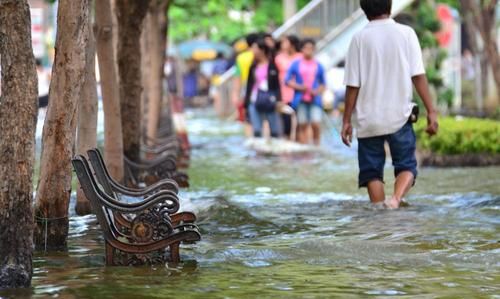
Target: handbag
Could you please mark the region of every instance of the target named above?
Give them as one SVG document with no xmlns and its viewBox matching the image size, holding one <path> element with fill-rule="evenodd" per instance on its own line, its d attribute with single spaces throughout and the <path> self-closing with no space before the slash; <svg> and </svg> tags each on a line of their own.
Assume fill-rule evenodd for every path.
<svg viewBox="0 0 500 299">
<path fill-rule="evenodd" d="M 270 113 L 275 111 L 277 99 L 276 93 L 271 91 L 264 91 L 259 89 L 257 92 L 257 95 L 255 103 L 255 107 L 258 112 L 265 113 Z"/>
</svg>

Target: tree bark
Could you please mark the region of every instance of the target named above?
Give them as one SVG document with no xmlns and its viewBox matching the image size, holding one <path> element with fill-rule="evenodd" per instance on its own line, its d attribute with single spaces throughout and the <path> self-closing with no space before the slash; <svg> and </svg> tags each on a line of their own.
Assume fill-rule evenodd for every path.
<svg viewBox="0 0 500 299">
<path fill-rule="evenodd" d="M 100 0 L 95 2 L 95 15 L 96 27 L 97 53 L 98 57 L 104 115 L 104 124 L 105 128 L 104 135 L 104 155 L 105 161 L 112 177 L 119 181 L 123 179 L 124 172 L 123 143 L 119 92 L 117 78 L 116 63 L 113 40 L 113 35 L 117 28 L 113 24 L 113 13 L 110 0 Z"/>
<path fill-rule="evenodd" d="M 116 11 L 118 23 L 118 52 L 117 56 L 120 81 L 120 89 L 123 137 L 123 145 L 125 154 L 132 160 L 138 161 L 140 157 L 141 125 L 141 94 L 142 90 L 141 73 L 141 55 L 140 40 L 143 20 L 146 15 L 149 6 L 150 0 L 116 0 Z"/>
<path fill-rule="evenodd" d="M 33 176 L 35 141 L 36 120 L 38 99 L 37 94 L 37 76 L 31 40 L 31 26 L 29 6 L 26 0 L 0 0 L 0 39 L 1 73 L 0 120 L 0 289 L 8 288 L 29 287 L 31 282 L 32 274 L 33 212 L 32 206 L 33 190 Z"/>
<path fill-rule="evenodd" d="M 469 20 L 468 25 L 474 27 L 475 31 L 479 33 L 483 42 L 483 51 L 488 60 L 488 64 L 490 65 L 497 88 L 497 96 L 500 100 L 500 63 L 499 52 L 496 39 L 497 38 L 496 29 L 496 20 L 495 16 L 498 0 L 492 0 L 487 3 L 483 3 L 483 1 L 467 0 L 461 0 L 462 7 L 465 12 L 465 19 Z M 470 36 L 471 39 L 476 36 L 472 33 Z"/>
<path fill-rule="evenodd" d="M 88 19 L 89 28 L 88 33 L 88 42 L 86 52 L 85 81 L 82 88 L 81 97 L 78 101 L 78 120 L 76 146 L 78 154 L 86 155 L 87 150 L 97 147 L 97 117 L 98 109 L 97 88 L 95 68 L 95 62 L 96 48 L 93 31 L 90 28 L 92 22 L 91 13 L 91 7 L 93 7 L 90 0 L 89 6 Z M 75 208 L 76 215 L 86 215 L 92 213 L 90 203 L 85 196 L 81 188 L 77 188 L 77 200 Z"/>
<path fill-rule="evenodd" d="M 149 68 L 147 84 L 148 84 L 147 90 L 148 109 L 147 126 L 146 133 L 149 138 L 157 138 L 157 134 L 161 112 L 161 105 L 163 97 L 163 71 L 165 59 L 166 41 L 167 43 L 166 34 L 167 34 L 166 17 L 167 10 L 170 2 L 169 0 L 156 0 L 151 2 L 146 20 L 146 28 L 145 32 L 147 33 L 146 39 L 147 47 L 149 50 Z"/>
<path fill-rule="evenodd" d="M 149 103 L 151 84 L 149 84 L 151 69 L 151 56 L 149 51 L 150 43 L 150 36 L 149 32 L 148 21 L 151 17 L 149 13 L 145 16 L 144 24 L 144 28 L 141 33 L 140 43 L 141 47 L 141 53 L 144 55 L 141 55 L 141 73 L 142 87 L 143 87 L 141 95 L 141 124 L 142 130 L 147 129 L 147 125 L 149 108 Z"/>
<path fill-rule="evenodd" d="M 68 211 L 71 188 L 72 171 L 70 162 L 73 155 L 73 147 L 75 139 L 77 100 L 80 96 L 85 76 L 86 55 L 84 50 L 87 46 L 89 25 L 88 20 L 88 0 L 75 1 L 71 0 L 59 0 L 57 21 L 58 27 L 55 46 L 56 51 L 49 94 L 50 101 L 43 130 L 40 178 L 36 195 L 35 213 L 37 217 L 35 232 L 35 244 L 38 249 L 66 249 L 66 243 L 68 231 Z"/>
</svg>

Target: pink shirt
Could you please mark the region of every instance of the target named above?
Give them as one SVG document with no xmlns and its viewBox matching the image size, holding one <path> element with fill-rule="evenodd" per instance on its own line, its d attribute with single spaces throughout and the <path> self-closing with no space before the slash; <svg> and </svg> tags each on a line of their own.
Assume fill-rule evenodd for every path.
<svg viewBox="0 0 500 299">
<path fill-rule="evenodd" d="M 285 78 L 288 71 L 293 61 L 302 58 L 302 53 L 297 53 L 293 55 L 289 55 L 285 53 L 280 53 L 275 57 L 275 62 L 279 71 L 279 76 L 280 80 L 281 90 L 282 101 L 287 104 L 292 102 L 294 95 L 294 90 L 285 84 Z"/>
<path fill-rule="evenodd" d="M 256 66 L 255 71 L 255 83 L 252 89 L 252 101 L 255 101 L 259 87 L 266 81 L 267 81 L 267 77 L 268 73 L 269 65 L 268 63 L 264 64 L 260 64 Z"/>
<path fill-rule="evenodd" d="M 316 75 L 317 71 L 317 62 L 313 59 L 309 60 L 303 59 L 300 62 L 299 67 L 299 71 L 300 75 L 303 80 L 303 85 L 309 89 L 310 90 L 312 90 Z M 304 102 L 311 102 L 313 99 L 313 95 L 309 92 L 304 92 L 303 97 Z"/>
</svg>

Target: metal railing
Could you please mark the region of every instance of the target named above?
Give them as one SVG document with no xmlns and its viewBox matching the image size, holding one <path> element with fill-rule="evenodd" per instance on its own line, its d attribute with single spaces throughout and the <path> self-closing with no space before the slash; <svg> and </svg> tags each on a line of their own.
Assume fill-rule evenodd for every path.
<svg viewBox="0 0 500 299">
<path fill-rule="evenodd" d="M 295 34 L 302 38 L 314 38 L 321 46 L 321 41 L 329 35 L 334 29 L 343 24 L 359 10 L 359 0 L 312 0 L 307 5 L 275 31 L 273 33 L 274 38 L 279 38 L 284 35 Z M 236 74 L 234 66 L 221 76 L 217 89 L 220 100 L 217 113 L 222 117 L 226 117 L 230 115 L 234 112 L 234 108 L 231 102 L 232 82 L 231 78 Z"/>
<path fill-rule="evenodd" d="M 317 45 L 316 50 L 316 57 L 323 65 L 327 69 L 333 67 L 345 59 L 351 40 L 354 34 L 362 29 L 368 22 L 362 10 L 359 9 L 348 17 L 326 35 Z M 395 16 L 402 12 L 407 7 L 415 0 L 393 0 L 392 7 L 392 15 Z"/>
</svg>

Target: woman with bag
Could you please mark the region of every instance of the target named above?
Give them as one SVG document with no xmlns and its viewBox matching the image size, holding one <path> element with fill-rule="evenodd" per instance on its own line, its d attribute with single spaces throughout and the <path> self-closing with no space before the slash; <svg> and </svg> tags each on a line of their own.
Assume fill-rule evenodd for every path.
<svg viewBox="0 0 500 299">
<path fill-rule="evenodd" d="M 266 43 L 264 39 L 260 39 L 252 45 L 252 50 L 254 54 L 254 61 L 250 69 L 245 98 L 245 104 L 254 132 L 254 137 L 262 137 L 262 129 L 264 120 L 268 121 L 271 133 L 271 137 L 278 138 L 281 133 L 281 127 L 279 115 L 276 110 L 278 102 L 281 102 L 281 98 L 279 74 L 277 67 L 271 55 L 273 53 Z"/>
</svg>

